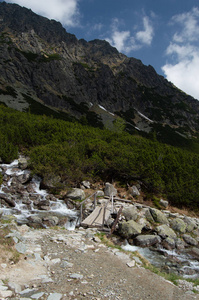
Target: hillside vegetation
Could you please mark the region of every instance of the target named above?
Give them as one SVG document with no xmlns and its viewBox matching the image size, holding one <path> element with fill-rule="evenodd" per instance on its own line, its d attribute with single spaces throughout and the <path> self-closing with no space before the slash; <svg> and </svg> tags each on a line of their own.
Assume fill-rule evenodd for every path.
<svg viewBox="0 0 199 300">
<path fill-rule="evenodd" d="M 148 196 L 153 193 L 160 196 L 167 198 L 171 204 L 176 205 L 180 207 L 185 206 L 197 209 L 199 201 L 199 177 L 198 173 L 199 165 L 199 154 L 191 152 L 174 147 L 136 135 L 131 135 L 119 129 L 116 132 L 82 125 L 77 122 L 72 122 L 56 119 L 52 117 L 42 116 L 38 116 L 28 113 L 18 112 L 2 105 L 0 108 L 0 156 L 3 162 L 8 163 L 17 158 L 19 150 L 30 156 L 30 167 L 33 172 L 44 178 L 51 174 L 60 178 L 60 188 L 65 185 L 76 184 L 85 178 L 94 181 L 98 180 L 119 182 L 121 184 L 132 184 L 138 181 L 142 183 L 142 188 Z"/>
</svg>

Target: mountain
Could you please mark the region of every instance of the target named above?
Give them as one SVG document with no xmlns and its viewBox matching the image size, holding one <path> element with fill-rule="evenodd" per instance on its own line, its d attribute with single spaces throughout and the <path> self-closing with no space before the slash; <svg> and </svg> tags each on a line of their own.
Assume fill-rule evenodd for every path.
<svg viewBox="0 0 199 300">
<path fill-rule="evenodd" d="M 130 58 L 120 53 L 106 41 L 100 40 L 95 40 L 88 42 L 82 39 L 78 40 L 75 36 L 67 32 L 60 23 L 37 15 L 30 10 L 15 4 L 8 4 L 4 2 L 0 4 L 0 101 L 8 106 L 21 111 L 30 111 L 34 113 L 55 115 L 61 118 L 69 118 L 74 117 L 84 123 L 115 129 L 117 123 L 121 126 L 125 126 L 128 131 L 154 135 L 164 142 L 181 144 L 192 139 L 197 140 L 197 133 L 199 129 L 199 102 L 176 87 L 162 76 L 158 75 L 152 66 L 145 66 L 141 61 L 134 58 Z"/>
</svg>

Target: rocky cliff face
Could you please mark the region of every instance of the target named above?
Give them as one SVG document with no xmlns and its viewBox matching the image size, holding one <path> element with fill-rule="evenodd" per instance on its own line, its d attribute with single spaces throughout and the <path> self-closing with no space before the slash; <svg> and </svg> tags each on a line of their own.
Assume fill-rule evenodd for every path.
<svg viewBox="0 0 199 300">
<path fill-rule="evenodd" d="M 4 2 L 0 4 L 0 102 L 20 110 L 30 109 L 39 103 L 49 106 L 54 109 L 71 114 L 78 118 L 84 118 L 86 122 L 101 120 L 108 128 L 118 116 L 124 118 L 129 129 L 140 130 L 148 132 L 169 126 L 178 134 L 185 136 L 192 136 L 199 128 L 199 102 L 182 92 L 161 76 L 156 73 L 152 66 L 144 66 L 141 61 L 134 58 L 129 58 L 119 52 L 105 41 L 97 40 L 92 41 L 78 40 L 74 35 L 67 33 L 60 23 L 34 14 L 32 11 L 14 4 L 7 4 Z"/>
</svg>

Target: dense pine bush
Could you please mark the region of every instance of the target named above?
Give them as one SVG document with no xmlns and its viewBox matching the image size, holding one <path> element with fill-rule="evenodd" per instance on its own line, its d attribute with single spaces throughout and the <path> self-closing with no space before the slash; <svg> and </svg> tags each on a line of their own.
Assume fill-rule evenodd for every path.
<svg viewBox="0 0 199 300">
<path fill-rule="evenodd" d="M 43 177 L 49 174 L 60 175 L 62 182 L 79 182 L 83 179 L 98 180 L 113 180 L 131 184 L 139 179 L 148 193 L 155 193 L 159 195 L 166 195 L 172 204 L 180 206 L 185 206 L 197 208 L 199 203 L 199 154 L 147 139 L 137 135 L 133 135 L 123 132 L 112 132 L 108 130 L 84 126 L 76 122 L 69 122 L 44 116 L 38 116 L 28 113 L 21 113 L 0 105 L 0 156 L 3 161 L 7 163 L 11 161 L 18 156 L 19 151 L 24 152 L 30 156 L 30 166 L 33 172 Z"/>
</svg>

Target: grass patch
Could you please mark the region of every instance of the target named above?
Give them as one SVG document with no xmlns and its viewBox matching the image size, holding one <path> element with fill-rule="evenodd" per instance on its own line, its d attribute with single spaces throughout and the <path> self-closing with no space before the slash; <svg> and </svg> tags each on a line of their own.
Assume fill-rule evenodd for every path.
<svg viewBox="0 0 199 300">
<path fill-rule="evenodd" d="M 16 264 L 19 260 L 21 256 L 21 255 L 15 248 L 15 244 L 12 238 L 6 238 L 6 234 L 7 236 L 10 232 L 10 228 L 7 226 L 2 227 L 4 228 L 0 228 L 0 246 L 1 258 L 3 262 L 13 262 Z M 1 223 L 3 223 L 2 221 L 1 219 Z"/>
<path fill-rule="evenodd" d="M 62 59 L 60 55 L 58 53 L 54 53 L 52 54 L 46 54 L 41 57 L 39 61 L 42 62 L 48 62 L 56 60 L 60 60 Z"/>
<path fill-rule="evenodd" d="M 99 239 L 100 237 L 101 242 L 108 247 L 115 249 L 117 249 L 123 252 L 125 251 L 118 245 L 116 245 L 111 241 L 107 238 L 106 233 L 99 232 L 101 233 L 97 233 L 96 235 Z"/>
</svg>

